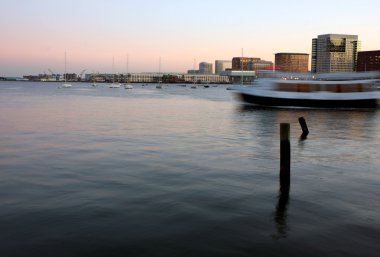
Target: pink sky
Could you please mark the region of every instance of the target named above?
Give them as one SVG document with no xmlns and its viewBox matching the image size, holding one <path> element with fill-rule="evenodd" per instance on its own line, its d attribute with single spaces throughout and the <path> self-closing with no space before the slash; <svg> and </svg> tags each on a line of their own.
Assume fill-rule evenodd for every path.
<svg viewBox="0 0 380 257">
<path fill-rule="evenodd" d="M 357 34 L 362 42 L 362 50 L 380 50 L 380 31 L 377 18 L 380 5 L 377 1 L 333 1 L 321 0 L 312 10 L 308 1 L 301 2 L 293 0 L 282 2 L 272 0 L 263 2 L 238 0 L 233 2 L 221 0 L 199 1 L 150 0 L 132 1 L 69 0 L 65 1 L 15 0 L 2 0 L 0 4 L 1 10 L 6 10 L 0 17 L 0 76 L 17 76 L 42 73 L 50 69 L 57 73 L 64 73 L 64 52 L 67 51 L 67 60 L 68 72 L 80 73 L 84 68 L 89 72 L 112 72 L 112 58 L 115 57 L 115 72 L 126 72 L 126 55 L 129 56 L 129 72 L 158 71 L 158 57 L 162 58 L 162 71 L 185 72 L 193 67 L 194 60 L 214 63 L 215 60 L 231 59 L 235 56 L 240 56 L 243 47 L 245 56 L 256 57 L 272 61 L 276 52 L 296 52 L 311 53 L 311 39 L 320 34 L 336 33 L 347 34 Z"/>
</svg>

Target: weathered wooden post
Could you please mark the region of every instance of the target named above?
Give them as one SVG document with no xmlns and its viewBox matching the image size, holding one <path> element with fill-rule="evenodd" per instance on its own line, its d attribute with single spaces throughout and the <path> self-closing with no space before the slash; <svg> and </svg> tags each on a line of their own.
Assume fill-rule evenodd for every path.
<svg viewBox="0 0 380 257">
<path fill-rule="evenodd" d="M 291 159 L 290 138 L 290 124 L 288 123 L 281 123 L 280 126 L 280 189 L 281 193 L 287 193 L 289 192 L 290 184 L 290 165 Z"/>
<path fill-rule="evenodd" d="M 301 139 L 306 139 L 308 134 L 309 134 L 309 132 L 305 119 L 302 117 L 301 117 L 298 119 L 303 132 L 302 131 Z"/>
</svg>

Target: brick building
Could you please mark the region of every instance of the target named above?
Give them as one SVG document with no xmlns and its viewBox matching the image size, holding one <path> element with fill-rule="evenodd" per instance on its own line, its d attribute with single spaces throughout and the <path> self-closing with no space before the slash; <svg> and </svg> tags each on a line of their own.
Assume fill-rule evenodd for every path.
<svg viewBox="0 0 380 257">
<path fill-rule="evenodd" d="M 261 60 L 260 58 L 244 57 L 233 57 L 232 62 L 232 70 L 254 71 L 269 69 L 273 67 L 273 62 L 269 61 Z"/>
<path fill-rule="evenodd" d="M 358 52 L 357 67 L 356 71 L 380 71 L 380 50 L 375 50 L 377 51 L 364 51 Z"/>
<path fill-rule="evenodd" d="M 283 72 L 296 73 L 308 73 L 309 54 L 303 53 L 276 53 L 275 56 L 275 64 L 278 69 Z"/>
</svg>

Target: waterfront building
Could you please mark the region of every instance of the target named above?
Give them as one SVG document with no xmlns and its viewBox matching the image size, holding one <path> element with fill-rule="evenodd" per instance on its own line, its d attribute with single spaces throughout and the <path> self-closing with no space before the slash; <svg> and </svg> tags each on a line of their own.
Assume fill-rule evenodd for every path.
<svg viewBox="0 0 380 257">
<path fill-rule="evenodd" d="M 199 64 L 199 74 L 213 74 L 213 67 L 212 63 L 202 62 L 200 63 Z"/>
<path fill-rule="evenodd" d="M 260 70 L 271 69 L 273 66 L 273 62 L 269 61 L 261 60 L 260 58 L 246 57 L 233 57 L 232 62 L 232 70 L 252 71 L 256 71 Z"/>
<path fill-rule="evenodd" d="M 198 70 L 189 70 L 188 69 L 187 74 L 200 74 L 200 71 Z"/>
<path fill-rule="evenodd" d="M 105 82 L 111 82 L 114 76 L 115 77 L 115 81 L 119 82 L 124 83 L 128 80 L 131 83 L 156 83 L 159 81 L 164 81 L 167 83 L 193 83 L 194 81 L 197 83 L 230 83 L 230 78 L 226 75 L 200 74 L 194 74 L 172 73 L 156 73 L 129 73 L 128 75 L 124 74 L 115 74 L 115 76 L 113 74 L 86 74 L 84 78 L 88 81 Z"/>
<path fill-rule="evenodd" d="M 64 74 L 49 74 L 43 73 L 45 74 L 31 75 L 24 75 L 23 78 L 30 81 L 38 81 L 49 82 L 64 81 Z M 68 77 L 69 79 L 69 76 Z"/>
<path fill-rule="evenodd" d="M 75 73 L 66 73 L 62 76 L 66 77 L 66 80 L 69 81 L 77 81 L 78 79 L 78 75 Z"/>
<path fill-rule="evenodd" d="M 233 70 L 229 69 L 227 70 L 222 72 L 221 75 L 229 77 L 229 81 L 234 84 L 251 84 L 255 80 L 257 76 L 255 71 L 249 71 Z"/>
<path fill-rule="evenodd" d="M 227 69 L 232 69 L 232 61 L 230 60 L 215 60 L 215 74 L 218 75 L 219 75 L 224 71 L 229 70 Z"/>
<path fill-rule="evenodd" d="M 181 74 L 183 75 L 178 75 L 187 83 L 194 83 L 192 82 L 199 83 L 210 83 L 221 84 L 230 83 L 230 77 L 226 75 L 222 75 L 206 74 L 199 74 L 195 75 L 185 74 Z"/>
<path fill-rule="evenodd" d="M 315 73 L 350 72 L 355 71 L 356 67 L 357 57 L 358 50 L 360 49 L 360 43 L 357 35 L 333 34 L 327 34 L 323 35 L 320 35 L 316 38 L 312 39 L 312 54 L 311 71 Z"/>
<path fill-rule="evenodd" d="M 275 56 L 275 64 L 278 69 L 283 72 L 296 73 L 308 73 L 309 54 L 303 53 L 276 53 Z"/>
<path fill-rule="evenodd" d="M 380 50 L 375 50 L 377 51 L 364 51 L 358 52 L 357 65 L 357 71 L 365 72 L 368 71 L 380 71 Z"/>
</svg>

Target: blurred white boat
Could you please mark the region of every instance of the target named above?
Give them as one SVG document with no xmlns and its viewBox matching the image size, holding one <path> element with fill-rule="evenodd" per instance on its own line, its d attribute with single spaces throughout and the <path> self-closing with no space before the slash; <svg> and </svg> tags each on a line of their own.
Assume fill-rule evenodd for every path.
<svg viewBox="0 0 380 257">
<path fill-rule="evenodd" d="M 238 89 L 237 94 L 243 101 L 248 103 L 265 106 L 290 107 L 334 108 L 376 108 L 379 103 L 379 94 L 373 86 L 378 80 L 369 79 L 363 80 L 341 80 L 337 81 L 315 80 L 290 80 L 268 79 L 261 79 L 251 87 L 242 87 Z"/>
</svg>

